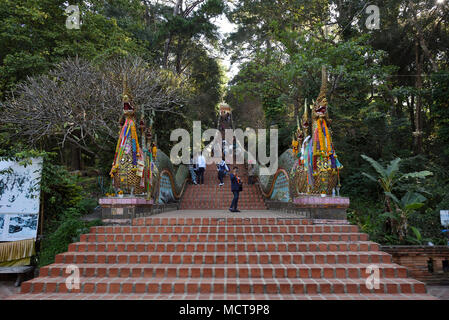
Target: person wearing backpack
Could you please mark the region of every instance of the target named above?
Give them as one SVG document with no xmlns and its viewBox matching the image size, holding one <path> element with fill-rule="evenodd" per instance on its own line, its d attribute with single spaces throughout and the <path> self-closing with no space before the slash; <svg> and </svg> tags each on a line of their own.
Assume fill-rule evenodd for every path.
<svg viewBox="0 0 449 320">
<path fill-rule="evenodd" d="M 227 172 L 229 172 L 229 168 L 226 163 L 225 161 L 225 157 L 223 155 L 222 160 L 218 165 L 217 168 L 218 172 L 218 176 L 219 182 L 220 180 L 219 186 L 223 186 L 224 184 L 223 179 Z"/>
<path fill-rule="evenodd" d="M 239 194 L 242 190 L 242 182 L 238 176 L 238 169 L 239 168 L 235 167 L 233 169 L 233 173 L 230 174 L 231 186 L 231 190 L 234 196 L 229 211 L 234 212 L 240 212 L 237 208 L 238 201 L 239 197 Z"/>
</svg>

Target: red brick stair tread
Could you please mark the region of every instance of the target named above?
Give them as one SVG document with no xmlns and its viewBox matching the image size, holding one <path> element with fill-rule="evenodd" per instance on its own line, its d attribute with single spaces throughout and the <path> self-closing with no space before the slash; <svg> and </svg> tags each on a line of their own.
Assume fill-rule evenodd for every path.
<svg viewBox="0 0 449 320">
<path fill-rule="evenodd" d="M 30 299 L 35 300 L 119 300 L 123 299 L 126 300 L 437 300 L 437 298 L 427 294 L 323 294 L 311 295 L 297 294 L 293 295 L 283 294 L 143 294 L 86 294 L 82 293 L 76 294 L 68 294 L 58 293 L 56 294 L 19 294 L 8 297 L 7 300 L 26 300 Z"/>
</svg>

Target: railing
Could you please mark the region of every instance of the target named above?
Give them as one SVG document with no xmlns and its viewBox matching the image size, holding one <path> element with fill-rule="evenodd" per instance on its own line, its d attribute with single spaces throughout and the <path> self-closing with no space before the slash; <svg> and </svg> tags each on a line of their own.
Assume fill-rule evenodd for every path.
<svg viewBox="0 0 449 320">
<path fill-rule="evenodd" d="M 179 200 L 182 196 L 185 190 L 185 186 L 190 179 L 190 174 L 188 168 L 184 165 L 180 165 L 174 175 L 175 169 L 169 158 L 165 153 L 160 150 L 158 150 L 156 161 L 156 166 L 159 170 L 158 185 L 158 197 L 154 200 L 158 201 L 160 192 L 160 185 L 162 176 L 165 174 L 169 177 L 169 179 L 175 200 Z"/>
</svg>

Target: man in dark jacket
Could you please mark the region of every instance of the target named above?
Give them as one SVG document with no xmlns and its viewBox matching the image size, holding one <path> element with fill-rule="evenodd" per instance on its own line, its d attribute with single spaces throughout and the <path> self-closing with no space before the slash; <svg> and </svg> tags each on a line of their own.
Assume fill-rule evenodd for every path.
<svg viewBox="0 0 449 320">
<path fill-rule="evenodd" d="M 241 190 L 241 186 L 242 182 L 238 176 L 238 168 L 234 166 L 233 171 L 230 175 L 231 185 L 231 190 L 234 196 L 231 205 L 229 209 L 232 212 L 240 212 L 237 208 L 238 201 L 239 197 L 239 193 Z"/>
</svg>

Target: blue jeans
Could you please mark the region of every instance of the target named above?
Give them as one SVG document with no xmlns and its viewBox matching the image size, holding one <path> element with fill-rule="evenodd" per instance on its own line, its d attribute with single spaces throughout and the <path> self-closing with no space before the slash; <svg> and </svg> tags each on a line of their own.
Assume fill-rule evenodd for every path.
<svg viewBox="0 0 449 320">
<path fill-rule="evenodd" d="M 239 197 L 239 191 L 232 191 L 234 196 L 234 197 L 231 204 L 230 209 L 235 210 L 237 210 L 237 206 Z"/>
<path fill-rule="evenodd" d="M 222 183 L 224 183 L 223 180 L 223 179 L 226 174 L 226 172 L 221 170 L 218 171 L 218 176 L 220 183 L 224 184 Z"/>
<path fill-rule="evenodd" d="M 198 184 L 204 184 L 204 173 L 205 169 L 204 167 L 200 167 L 198 170 Z"/>
<path fill-rule="evenodd" d="M 192 182 L 195 181 L 196 181 L 196 174 L 194 169 L 193 168 L 189 168 L 190 173 L 192 181 Z"/>
</svg>

